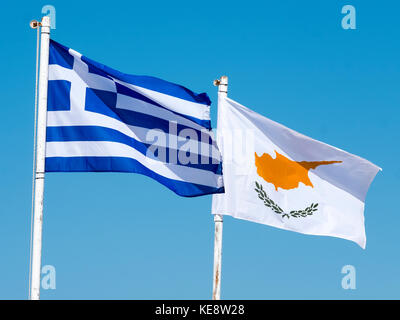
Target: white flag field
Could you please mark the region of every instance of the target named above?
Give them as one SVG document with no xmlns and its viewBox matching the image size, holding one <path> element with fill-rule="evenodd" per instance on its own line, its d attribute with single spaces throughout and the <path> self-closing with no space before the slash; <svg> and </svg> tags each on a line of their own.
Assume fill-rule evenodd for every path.
<svg viewBox="0 0 400 320">
<path fill-rule="evenodd" d="M 304 234 L 332 236 L 354 241 L 365 249 L 366 241 L 364 222 L 364 203 L 369 186 L 380 168 L 367 160 L 308 137 L 266 118 L 228 98 L 223 98 L 219 101 L 217 143 L 222 154 L 225 193 L 213 195 L 212 214 L 226 215 Z"/>
</svg>

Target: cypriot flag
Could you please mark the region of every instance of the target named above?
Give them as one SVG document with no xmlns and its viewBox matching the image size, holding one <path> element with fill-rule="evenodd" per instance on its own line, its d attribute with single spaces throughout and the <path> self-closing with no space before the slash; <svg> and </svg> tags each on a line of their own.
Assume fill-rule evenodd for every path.
<svg viewBox="0 0 400 320">
<path fill-rule="evenodd" d="M 212 213 L 226 215 L 306 234 L 332 236 L 352 240 L 365 249 L 366 240 L 364 224 L 364 202 L 368 188 L 380 168 L 364 159 L 303 135 L 264 117 L 228 98 L 222 98 L 219 103 L 217 141 L 222 154 L 223 164 L 223 174 L 225 189 L 225 194 L 213 195 Z"/>
</svg>

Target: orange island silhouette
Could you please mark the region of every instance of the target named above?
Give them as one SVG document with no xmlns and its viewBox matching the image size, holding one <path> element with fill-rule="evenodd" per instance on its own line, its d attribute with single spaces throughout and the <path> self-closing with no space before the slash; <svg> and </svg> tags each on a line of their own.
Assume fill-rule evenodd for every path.
<svg viewBox="0 0 400 320">
<path fill-rule="evenodd" d="M 257 174 L 266 181 L 274 185 L 277 192 L 279 187 L 280 188 L 287 190 L 293 189 L 298 187 L 300 182 L 307 186 L 313 187 L 308 175 L 309 170 L 317 167 L 321 165 L 327 165 L 336 163 L 340 163 L 343 161 L 314 161 L 310 162 L 306 161 L 297 162 L 291 160 L 274 150 L 276 154 L 276 158 L 274 160 L 270 155 L 265 153 L 261 156 L 258 156 L 255 152 L 255 164 L 257 168 Z"/>
</svg>

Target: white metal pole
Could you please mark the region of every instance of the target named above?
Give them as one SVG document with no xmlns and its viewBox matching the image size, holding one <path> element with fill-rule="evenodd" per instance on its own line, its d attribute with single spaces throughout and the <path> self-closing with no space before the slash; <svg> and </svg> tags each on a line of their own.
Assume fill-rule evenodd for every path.
<svg viewBox="0 0 400 320">
<path fill-rule="evenodd" d="M 213 291 L 212 300 L 220 300 L 221 273 L 221 269 L 222 247 L 222 242 L 223 220 L 223 216 L 221 215 L 215 214 L 214 217 L 215 228 L 214 251 L 214 258 L 213 281 Z"/>
<path fill-rule="evenodd" d="M 43 202 L 44 187 L 45 165 L 46 126 L 47 116 L 47 102 L 48 80 L 49 47 L 50 31 L 50 18 L 46 16 L 42 18 L 41 24 L 40 59 L 39 84 L 38 110 L 37 139 L 35 183 L 34 215 L 33 232 L 32 260 L 31 285 L 30 300 L 39 300 L 40 296 L 41 255 L 42 243 Z"/>
<path fill-rule="evenodd" d="M 215 228 L 214 251 L 214 257 L 213 280 L 213 291 L 212 300 L 220 300 L 221 274 L 222 250 L 222 243 L 223 221 L 223 215 L 215 214 L 214 217 Z M 222 99 L 227 97 L 228 77 L 222 76 L 220 80 L 216 80 L 214 83 L 218 86 L 218 105 L 220 105 Z M 220 110 L 217 111 L 220 112 Z"/>
</svg>

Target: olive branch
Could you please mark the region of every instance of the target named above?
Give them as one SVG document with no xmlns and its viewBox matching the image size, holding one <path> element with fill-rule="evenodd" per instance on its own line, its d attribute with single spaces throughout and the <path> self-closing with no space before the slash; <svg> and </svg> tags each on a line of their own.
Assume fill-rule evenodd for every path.
<svg viewBox="0 0 400 320">
<path fill-rule="evenodd" d="M 256 186 L 255 190 L 258 194 L 258 196 L 264 203 L 264 205 L 268 207 L 277 214 L 282 215 L 282 219 L 283 218 L 287 217 L 288 219 L 291 217 L 297 218 L 300 217 L 306 217 L 312 215 L 316 210 L 317 212 L 318 203 L 313 203 L 309 206 L 306 208 L 302 210 L 293 210 L 288 213 L 285 213 L 281 207 L 277 204 L 270 198 L 268 196 L 264 190 L 262 185 L 257 182 L 255 182 Z"/>
</svg>

